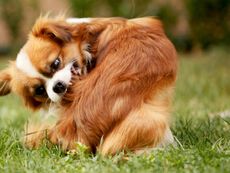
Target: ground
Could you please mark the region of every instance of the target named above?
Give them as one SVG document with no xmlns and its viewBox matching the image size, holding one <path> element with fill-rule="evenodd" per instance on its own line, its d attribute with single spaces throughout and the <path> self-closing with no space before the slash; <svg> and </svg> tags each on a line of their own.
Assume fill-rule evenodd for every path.
<svg viewBox="0 0 230 173">
<path fill-rule="evenodd" d="M 41 173 L 60 172 L 110 173 L 117 172 L 125 173 L 172 172 L 206 172 L 210 173 L 215 172 L 230 172 L 230 117 L 230 79 L 230 54 L 225 50 L 219 48 L 205 53 L 197 53 L 189 55 L 178 55 L 180 60 L 178 77 L 175 95 L 173 102 L 173 109 L 172 130 L 177 140 L 178 146 L 154 150 L 151 154 L 138 156 L 129 153 L 127 157 L 122 153 L 112 157 L 105 158 L 98 154 L 94 156 L 85 153 L 83 146 L 77 153 L 64 153 L 57 147 L 47 148 L 45 144 L 40 148 L 36 150 L 30 150 L 25 148 L 21 143 L 21 139 L 23 135 L 23 129 L 28 117 L 34 114 L 24 108 L 19 98 L 12 95 L 0 98 L 0 172 L 37 172 Z M 5 64 L 6 60 L 1 57 L 0 64 L 2 68 Z"/>
</svg>

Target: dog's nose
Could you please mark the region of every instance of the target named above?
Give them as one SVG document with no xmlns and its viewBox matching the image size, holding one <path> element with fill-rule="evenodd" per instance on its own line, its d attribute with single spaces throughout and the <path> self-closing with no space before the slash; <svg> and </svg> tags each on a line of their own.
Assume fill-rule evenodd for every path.
<svg viewBox="0 0 230 173">
<path fill-rule="evenodd" d="M 60 94 L 65 92 L 67 88 L 67 85 L 65 83 L 58 81 L 60 82 L 58 82 L 54 85 L 53 90 L 55 93 Z"/>
</svg>

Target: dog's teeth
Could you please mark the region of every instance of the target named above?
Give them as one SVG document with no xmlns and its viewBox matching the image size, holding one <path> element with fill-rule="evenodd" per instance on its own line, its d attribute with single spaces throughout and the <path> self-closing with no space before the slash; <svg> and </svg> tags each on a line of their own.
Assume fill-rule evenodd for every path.
<svg viewBox="0 0 230 173">
<path fill-rule="evenodd" d="M 77 70 L 73 67 L 72 66 L 71 71 L 72 73 L 76 75 L 77 74 L 78 74 Z"/>
<path fill-rule="evenodd" d="M 82 73 L 80 68 L 78 68 L 72 67 L 71 69 L 71 73 L 73 73 L 75 75 L 81 76 Z"/>
</svg>

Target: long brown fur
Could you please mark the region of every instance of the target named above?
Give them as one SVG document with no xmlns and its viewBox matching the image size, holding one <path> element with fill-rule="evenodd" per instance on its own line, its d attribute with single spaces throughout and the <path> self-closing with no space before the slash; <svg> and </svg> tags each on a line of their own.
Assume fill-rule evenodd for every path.
<svg viewBox="0 0 230 173">
<path fill-rule="evenodd" d="M 169 125 L 170 104 L 172 91 L 176 76 L 176 52 L 173 46 L 165 35 L 161 26 L 160 22 L 155 19 L 144 18 L 130 21 L 124 20 L 114 22 L 101 21 L 102 28 L 104 22 L 106 26 L 98 39 L 97 45 L 92 45 L 97 47 L 97 62 L 96 67 L 85 79 L 75 82 L 71 89 L 73 92 L 66 95 L 63 101 L 63 108 L 62 117 L 58 124 L 56 129 L 51 133 L 51 139 L 55 136 L 62 136 L 63 141 L 69 141 L 70 149 L 73 141 L 79 141 L 89 146 L 92 151 L 95 151 L 97 147 L 102 154 L 113 154 L 122 150 L 129 150 L 133 151 L 148 147 L 154 147 L 160 142 L 164 135 L 165 130 Z M 144 22 L 146 26 L 142 26 Z M 67 100 L 69 103 L 65 104 Z"/>
<path fill-rule="evenodd" d="M 61 104 L 61 110 L 58 121 L 54 128 L 48 130 L 48 137 L 52 143 L 61 144 L 64 149 L 75 149 L 75 142 L 80 142 L 88 146 L 92 152 L 98 151 L 104 155 L 111 154 L 124 150 L 137 151 L 146 148 L 152 148 L 157 146 L 163 139 L 166 131 L 169 127 L 170 109 L 170 104 L 176 77 L 177 67 L 176 50 L 165 34 L 160 21 L 150 17 L 127 20 L 120 18 L 99 18 L 93 19 L 91 23 L 75 24 L 65 24 L 64 31 L 59 32 L 61 25 L 56 26 L 52 28 L 53 25 L 48 25 L 50 31 L 55 30 L 55 35 L 59 35 L 60 40 L 55 40 L 63 44 L 68 41 L 70 32 L 73 39 L 79 43 L 90 43 L 92 49 L 91 52 L 96 61 L 96 66 L 91 72 L 81 79 L 73 79 L 73 84 L 64 97 Z M 50 33 L 48 36 L 54 37 Z"/>
</svg>

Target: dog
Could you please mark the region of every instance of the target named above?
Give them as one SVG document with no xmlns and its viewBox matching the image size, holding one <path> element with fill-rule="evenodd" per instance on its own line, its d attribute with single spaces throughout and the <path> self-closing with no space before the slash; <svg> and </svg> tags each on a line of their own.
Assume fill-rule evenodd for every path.
<svg viewBox="0 0 230 173">
<path fill-rule="evenodd" d="M 76 149 L 76 141 L 86 145 L 91 152 L 99 152 L 104 155 L 114 154 L 120 151 L 131 151 L 136 153 L 174 142 L 170 127 L 170 107 L 177 74 L 177 56 L 175 48 L 165 34 L 161 22 L 153 17 L 147 17 L 132 19 L 112 18 L 59 19 L 40 17 L 34 25 L 27 41 L 17 56 L 16 61 L 11 63 L 8 68 L 0 72 L 0 95 L 6 95 L 12 91 L 22 97 L 26 105 L 35 111 L 47 107 L 48 102 L 59 105 L 58 120 L 56 124 L 48 129 L 45 136 L 42 132 L 37 134 L 29 144 L 36 148 L 46 136 L 52 143 L 61 145 L 64 150 Z"/>
</svg>

